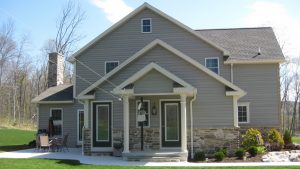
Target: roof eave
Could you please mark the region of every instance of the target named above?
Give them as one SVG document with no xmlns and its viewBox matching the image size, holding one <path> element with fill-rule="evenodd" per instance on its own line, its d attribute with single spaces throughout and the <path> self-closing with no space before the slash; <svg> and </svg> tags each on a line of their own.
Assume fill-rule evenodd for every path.
<svg viewBox="0 0 300 169">
<path fill-rule="evenodd" d="M 285 59 L 263 59 L 247 60 L 232 59 L 230 60 L 224 61 L 224 64 L 261 64 L 276 63 L 284 63 L 285 61 Z"/>
</svg>

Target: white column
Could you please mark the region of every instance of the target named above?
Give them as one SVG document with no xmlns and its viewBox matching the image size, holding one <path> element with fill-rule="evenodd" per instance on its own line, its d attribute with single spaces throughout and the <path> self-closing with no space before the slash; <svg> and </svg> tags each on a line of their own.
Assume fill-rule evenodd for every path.
<svg viewBox="0 0 300 169">
<path fill-rule="evenodd" d="M 187 152 L 187 133 L 186 116 L 186 95 L 182 94 L 181 97 L 181 102 L 180 100 L 181 106 L 181 151 L 183 152 Z"/>
<path fill-rule="evenodd" d="M 128 95 L 124 95 L 126 96 L 123 96 L 123 113 L 124 117 L 123 118 L 124 122 L 123 120 L 124 128 L 123 126 L 124 130 L 124 148 L 123 153 L 129 153 L 129 99 Z"/>
<path fill-rule="evenodd" d="M 233 114 L 234 118 L 233 116 L 234 122 L 234 127 L 238 127 L 238 109 L 237 100 L 237 96 L 233 96 Z"/>
<path fill-rule="evenodd" d="M 88 121 L 89 114 L 88 116 L 89 110 L 88 112 L 89 108 L 89 100 L 84 100 L 84 126 L 85 128 L 89 128 L 89 123 L 88 125 L 89 119 Z"/>
</svg>

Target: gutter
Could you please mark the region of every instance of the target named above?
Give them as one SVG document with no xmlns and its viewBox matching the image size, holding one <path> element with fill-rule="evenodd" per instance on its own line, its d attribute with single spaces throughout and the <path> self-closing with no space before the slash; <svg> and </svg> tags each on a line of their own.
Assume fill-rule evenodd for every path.
<svg viewBox="0 0 300 169">
<path fill-rule="evenodd" d="M 191 137 L 191 159 L 194 159 L 194 155 L 193 142 L 193 108 L 192 106 L 194 101 L 196 100 L 197 90 L 194 90 L 194 96 L 192 100 L 190 102 L 190 116 L 191 124 L 190 128 L 191 127 L 190 131 Z"/>
</svg>

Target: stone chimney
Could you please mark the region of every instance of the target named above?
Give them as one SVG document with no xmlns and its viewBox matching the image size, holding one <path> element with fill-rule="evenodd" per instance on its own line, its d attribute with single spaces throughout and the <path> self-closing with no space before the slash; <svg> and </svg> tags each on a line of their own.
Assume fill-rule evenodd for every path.
<svg viewBox="0 0 300 169">
<path fill-rule="evenodd" d="M 48 88 L 51 87 L 56 86 L 62 84 L 63 84 L 64 70 L 64 56 L 61 54 L 55 52 L 53 53 L 49 53 L 48 70 Z"/>
</svg>

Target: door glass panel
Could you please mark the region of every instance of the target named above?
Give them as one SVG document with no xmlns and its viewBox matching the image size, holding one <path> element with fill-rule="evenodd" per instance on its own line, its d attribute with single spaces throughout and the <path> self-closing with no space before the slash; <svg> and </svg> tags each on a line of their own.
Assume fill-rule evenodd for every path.
<svg viewBox="0 0 300 169">
<path fill-rule="evenodd" d="M 97 120 L 97 141 L 109 141 L 109 105 L 99 105 L 101 106 L 97 106 L 97 112 L 96 116 Z"/>
<path fill-rule="evenodd" d="M 178 104 L 174 103 L 170 104 L 166 104 L 165 107 L 165 117 L 166 121 L 165 125 L 165 140 L 168 141 L 178 141 L 179 139 L 179 117 L 178 108 Z"/>
</svg>

